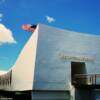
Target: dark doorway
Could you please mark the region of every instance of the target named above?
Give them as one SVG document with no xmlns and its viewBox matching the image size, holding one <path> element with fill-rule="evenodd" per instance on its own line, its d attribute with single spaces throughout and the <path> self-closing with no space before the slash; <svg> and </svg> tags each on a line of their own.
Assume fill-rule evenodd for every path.
<svg viewBox="0 0 100 100">
<path fill-rule="evenodd" d="M 75 82 L 75 75 L 78 74 L 86 74 L 86 67 L 85 62 L 71 62 L 71 72 L 72 84 L 76 83 Z"/>
</svg>

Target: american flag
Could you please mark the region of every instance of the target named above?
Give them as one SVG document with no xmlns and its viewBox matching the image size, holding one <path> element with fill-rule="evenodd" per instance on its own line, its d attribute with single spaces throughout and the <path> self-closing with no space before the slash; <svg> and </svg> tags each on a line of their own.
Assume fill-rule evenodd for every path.
<svg viewBox="0 0 100 100">
<path fill-rule="evenodd" d="M 22 29 L 26 31 L 33 32 L 34 32 L 35 28 L 36 30 L 36 25 L 27 24 L 23 24 L 25 25 L 22 25 Z"/>
</svg>

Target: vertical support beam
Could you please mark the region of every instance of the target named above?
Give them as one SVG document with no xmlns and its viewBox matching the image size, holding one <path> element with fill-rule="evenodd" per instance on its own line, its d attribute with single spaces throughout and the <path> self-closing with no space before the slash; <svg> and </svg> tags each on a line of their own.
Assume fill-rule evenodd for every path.
<svg viewBox="0 0 100 100">
<path fill-rule="evenodd" d="M 75 87 L 74 86 L 70 84 L 70 98 L 71 96 L 70 100 L 75 100 Z"/>
</svg>

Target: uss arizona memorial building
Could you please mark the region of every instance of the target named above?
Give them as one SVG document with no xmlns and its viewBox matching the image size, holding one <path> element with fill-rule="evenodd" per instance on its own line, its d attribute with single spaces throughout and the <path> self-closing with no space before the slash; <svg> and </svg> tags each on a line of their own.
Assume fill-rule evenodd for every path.
<svg viewBox="0 0 100 100">
<path fill-rule="evenodd" d="M 98 36 L 86 34 L 75 32 L 64 30 L 59 29 L 40 24 L 39 24 L 23 48 L 18 58 L 13 66 L 9 71 L 0 74 L 0 90 L 7 91 L 15 92 L 18 91 L 23 94 L 23 91 L 31 91 L 33 100 L 43 100 L 45 99 L 43 98 L 48 98 L 44 100 L 49 100 L 47 99 L 50 98 L 53 100 L 96 100 L 96 98 L 100 98 L 100 92 L 99 88 L 100 82 L 100 36 Z"/>
</svg>

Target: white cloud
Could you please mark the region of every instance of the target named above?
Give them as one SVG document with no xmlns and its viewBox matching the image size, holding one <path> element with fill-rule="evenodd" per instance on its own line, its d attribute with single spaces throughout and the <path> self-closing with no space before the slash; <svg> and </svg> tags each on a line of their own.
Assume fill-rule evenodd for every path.
<svg viewBox="0 0 100 100">
<path fill-rule="evenodd" d="M 3 24 L 0 24 L 0 45 L 1 45 L 5 43 L 10 43 L 8 44 L 16 43 L 16 41 L 13 36 L 12 33 L 12 31 L 4 26 Z"/>
<path fill-rule="evenodd" d="M 54 18 L 49 16 L 45 16 L 47 21 L 49 22 L 47 23 L 51 23 L 56 21 L 55 20 Z"/>
</svg>

